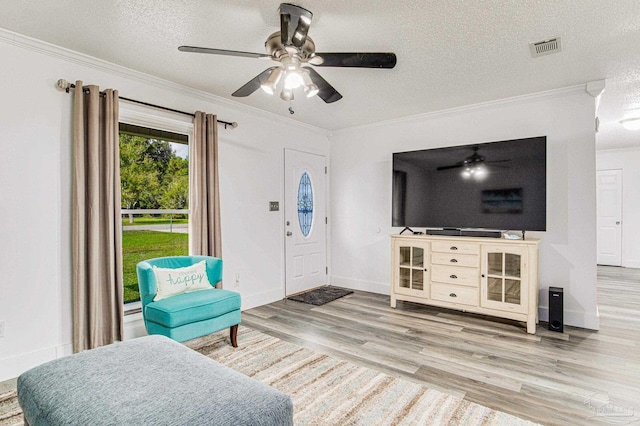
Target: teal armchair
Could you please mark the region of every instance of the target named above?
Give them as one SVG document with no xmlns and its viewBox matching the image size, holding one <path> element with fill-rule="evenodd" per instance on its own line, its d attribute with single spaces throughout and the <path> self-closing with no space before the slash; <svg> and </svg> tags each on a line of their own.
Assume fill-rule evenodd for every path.
<svg viewBox="0 0 640 426">
<path fill-rule="evenodd" d="M 155 301 L 153 300 L 157 292 L 156 279 L 153 267 L 174 269 L 191 266 L 204 260 L 206 261 L 206 272 L 210 285 L 215 286 L 222 278 L 222 269 L 223 263 L 221 259 L 207 256 L 172 256 L 146 260 L 137 264 L 137 272 L 143 316 L 146 330 L 150 334 L 160 334 L 180 342 L 213 333 L 230 327 L 230 339 L 233 346 L 237 348 L 237 331 L 241 318 L 241 298 L 237 292 L 221 289 L 195 291 L 172 296 Z"/>
</svg>

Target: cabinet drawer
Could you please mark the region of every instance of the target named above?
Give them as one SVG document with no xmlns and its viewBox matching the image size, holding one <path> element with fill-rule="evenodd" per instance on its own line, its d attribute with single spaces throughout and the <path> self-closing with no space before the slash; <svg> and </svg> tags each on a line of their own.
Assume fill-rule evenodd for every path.
<svg viewBox="0 0 640 426">
<path fill-rule="evenodd" d="M 479 256 L 471 254 L 445 253 L 433 252 L 431 258 L 431 262 L 435 264 L 454 266 L 475 267 L 477 268 L 479 265 Z"/>
<path fill-rule="evenodd" d="M 441 265 L 432 265 L 431 276 L 432 281 L 468 286 L 479 287 L 479 268 L 463 267 L 457 267 Z"/>
<path fill-rule="evenodd" d="M 476 288 L 436 283 L 432 283 L 431 290 L 431 298 L 436 300 L 472 306 L 478 306 L 479 300 L 478 289 Z"/>
<path fill-rule="evenodd" d="M 478 255 L 480 252 L 480 244 L 474 243 L 469 243 L 454 241 L 432 241 L 432 251 L 434 252 L 468 254 L 474 254 Z"/>
</svg>

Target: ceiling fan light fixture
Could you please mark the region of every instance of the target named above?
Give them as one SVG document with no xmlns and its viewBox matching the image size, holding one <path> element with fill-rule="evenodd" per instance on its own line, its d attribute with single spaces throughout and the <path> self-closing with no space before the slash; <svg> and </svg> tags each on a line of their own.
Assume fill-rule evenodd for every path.
<svg viewBox="0 0 640 426">
<path fill-rule="evenodd" d="M 462 170 L 460 174 L 464 179 L 468 179 L 472 178 L 475 180 L 482 180 L 487 177 L 488 171 L 483 165 L 479 164 L 469 164 Z"/>
<path fill-rule="evenodd" d="M 318 94 L 319 90 L 318 85 L 314 84 L 311 78 L 308 70 L 304 69 L 302 71 L 302 78 L 304 86 L 304 91 L 307 97 L 308 98 L 312 97 Z"/>
<path fill-rule="evenodd" d="M 305 86 L 305 88 L 304 90 L 307 97 L 308 98 L 310 98 L 318 94 L 319 93 L 319 89 L 318 86 L 312 83 L 312 84 Z"/>
<path fill-rule="evenodd" d="M 625 129 L 630 130 L 640 130 L 640 117 L 637 117 L 633 118 L 629 118 L 621 120 L 620 123 Z"/>
<path fill-rule="evenodd" d="M 329 67 L 364 68 L 377 69 L 382 68 L 391 69 L 396 66 L 397 58 L 393 52 L 329 52 L 317 54 L 315 43 L 308 34 L 312 21 L 313 13 L 305 8 L 289 3 L 282 3 L 277 11 L 280 16 L 280 30 L 269 35 L 265 43 L 266 53 L 261 53 L 192 46 L 179 46 L 178 51 L 185 52 L 200 53 L 258 59 L 268 59 L 278 62 L 279 66 L 267 68 L 230 95 L 234 97 L 247 97 L 260 88 L 266 93 L 273 95 L 279 91 L 281 99 L 292 100 L 294 89 L 302 86 L 307 97 L 317 96 L 328 105 L 344 98 L 334 87 L 312 68 L 306 68 L 311 74 L 312 81 L 305 81 L 303 66 L 309 65 Z"/>
<path fill-rule="evenodd" d="M 283 72 L 281 68 L 275 68 L 271 73 L 267 79 L 261 85 L 261 89 L 268 94 L 272 95 L 275 94 L 277 86 L 281 78 Z"/>
<path fill-rule="evenodd" d="M 285 89 L 294 89 L 299 87 L 304 84 L 304 80 L 299 70 L 291 70 L 287 71 L 284 82 Z"/>
<path fill-rule="evenodd" d="M 476 167 L 476 168 L 474 176 L 476 180 L 480 180 L 484 179 L 487 175 L 487 170 L 486 168 L 482 166 L 481 166 Z"/>
<path fill-rule="evenodd" d="M 281 99 L 285 101 L 292 101 L 294 98 L 293 90 L 289 88 L 285 87 L 281 93 L 280 96 Z"/>
</svg>

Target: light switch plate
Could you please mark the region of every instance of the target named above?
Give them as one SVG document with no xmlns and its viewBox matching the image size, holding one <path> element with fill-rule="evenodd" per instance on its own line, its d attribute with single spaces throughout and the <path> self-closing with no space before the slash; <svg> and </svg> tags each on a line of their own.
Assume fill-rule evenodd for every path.
<svg viewBox="0 0 640 426">
<path fill-rule="evenodd" d="M 277 201 L 270 201 L 269 204 L 269 211 L 279 211 L 279 202 Z"/>
</svg>

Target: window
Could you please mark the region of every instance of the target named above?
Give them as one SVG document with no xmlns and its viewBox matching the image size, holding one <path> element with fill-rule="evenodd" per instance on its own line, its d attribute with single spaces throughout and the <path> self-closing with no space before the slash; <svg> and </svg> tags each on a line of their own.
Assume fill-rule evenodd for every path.
<svg viewBox="0 0 640 426">
<path fill-rule="evenodd" d="M 306 237 L 309 235 L 311 229 L 313 217 L 313 191 L 309 175 L 305 171 L 301 177 L 298 189 L 298 218 L 302 234 Z"/>
<path fill-rule="evenodd" d="M 189 181 L 188 135 L 128 124 L 121 122 L 119 136 L 121 188 L 122 237 L 124 302 L 128 310 L 138 308 L 139 295 L 136 266 L 139 261 L 157 257 L 177 255 L 188 255 Z"/>
</svg>

